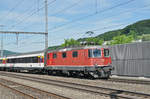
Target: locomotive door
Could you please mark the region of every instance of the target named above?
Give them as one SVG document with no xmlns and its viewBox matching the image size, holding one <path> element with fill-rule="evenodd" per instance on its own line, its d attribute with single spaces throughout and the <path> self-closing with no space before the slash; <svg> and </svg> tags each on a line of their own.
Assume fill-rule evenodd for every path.
<svg viewBox="0 0 150 99">
<path fill-rule="evenodd" d="M 47 56 L 47 65 L 52 65 L 52 60 L 53 62 L 52 57 L 52 53 L 48 53 Z"/>
<path fill-rule="evenodd" d="M 49 64 L 52 65 L 53 61 L 53 56 L 52 58 L 53 53 L 48 54 L 50 55 Z"/>
<path fill-rule="evenodd" d="M 48 53 L 47 58 L 48 62 L 47 60 L 48 65 L 52 65 L 53 60 L 52 57 L 53 53 Z"/>
</svg>

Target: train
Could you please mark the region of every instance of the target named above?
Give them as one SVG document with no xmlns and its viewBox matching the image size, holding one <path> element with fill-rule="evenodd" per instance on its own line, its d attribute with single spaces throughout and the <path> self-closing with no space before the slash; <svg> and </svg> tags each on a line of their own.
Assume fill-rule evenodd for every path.
<svg viewBox="0 0 150 99">
<path fill-rule="evenodd" d="M 59 75 L 78 76 L 83 77 L 100 78 L 104 78 L 108 79 L 110 76 L 113 69 L 112 64 L 110 53 L 110 49 L 108 47 L 94 46 L 82 46 L 78 47 L 72 47 L 56 49 L 56 50 L 47 49 L 43 51 L 40 51 L 21 54 L 17 55 L 13 55 L 5 57 L 1 57 L 0 60 L 0 70 L 3 71 L 22 72 L 39 73 L 45 73 L 51 75 Z"/>
</svg>

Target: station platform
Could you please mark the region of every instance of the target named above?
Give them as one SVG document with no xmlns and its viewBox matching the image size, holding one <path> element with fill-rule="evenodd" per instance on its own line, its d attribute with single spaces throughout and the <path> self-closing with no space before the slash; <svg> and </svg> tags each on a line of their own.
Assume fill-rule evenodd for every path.
<svg viewBox="0 0 150 99">
<path fill-rule="evenodd" d="M 122 79 L 126 79 L 133 80 L 137 80 L 150 81 L 150 78 L 146 77 L 139 77 L 127 76 L 123 76 L 113 75 L 109 78 Z"/>
</svg>

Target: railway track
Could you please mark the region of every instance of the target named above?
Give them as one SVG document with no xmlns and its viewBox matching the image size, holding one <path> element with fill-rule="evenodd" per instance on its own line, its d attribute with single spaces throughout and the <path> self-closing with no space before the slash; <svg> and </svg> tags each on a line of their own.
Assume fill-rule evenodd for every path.
<svg viewBox="0 0 150 99">
<path fill-rule="evenodd" d="M 16 78 L 27 80 L 29 80 L 35 82 L 51 85 L 62 87 L 68 88 L 74 90 L 82 91 L 83 92 L 89 93 L 97 95 L 102 95 L 108 97 L 110 97 L 112 99 L 124 98 L 125 99 L 150 99 L 150 94 L 147 94 L 134 92 L 122 90 L 113 89 L 109 88 L 105 88 L 96 86 L 86 85 L 69 82 L 55 80 L 40 78 L 28 76 L 22 75 L 12 74 L 6 73 L 4 73 L 0 75 L 5 76 Z"/>
<path fill-rule="evenodd" d="M 25 85 L 18 83 L 8 80 L 0 78 L 0 86 L 2 86 L 6 88 L 11 90 L 14 94 L 18 96 L 18 95 L 22 97 L 22 99 L 70 99 L 68 98 L 63 96 L 57 95 L 56 94 L 45 91 L 35 88 Z"/>
</svg>

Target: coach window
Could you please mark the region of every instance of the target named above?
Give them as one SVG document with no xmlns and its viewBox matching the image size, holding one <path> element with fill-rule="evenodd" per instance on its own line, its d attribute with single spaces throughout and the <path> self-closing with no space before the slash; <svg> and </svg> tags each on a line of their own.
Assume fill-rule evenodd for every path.
<svg viewBox="0 0 150 99">
<path fill-rule="evenodd" d="M 24 58 L 20 58 L 21 63 L 24 63 Z"/>
<path fill-rule="evenodd" d="M 21 58 L 23 59 L 23 63 L 26 63 L 26 58 L 24 57 L 25 58 Z"/>
<path fill-rule="evenodd" d="M 38 63 L 38 57 L 32 57 L 32 63 Z"/>
<path fill-rule="evenodd" d="M 23 59 L 21 58 L 19 58 L 19 63 L 23 63 Z"/>
<path fill-rule="evenodd" d="M 10 63 L 11 63 L 11 59 L 8 59 L 7 62 Z"/>
<path fill-rule="evenodd" d="M 16 63 L 16 58 L 14 58 L 13 60 L 12 58 L 12 63 Z"/>
<path fill-rule="evenodd" d="M 72 57 L 78 57 L 78 53 L 79 52 L 75 51 L 72 53 Z"/>
<path fill-rule="evenodd" d="M 17 58 L 15 58 L 15 63 L 17 63 Z"/>
<path fill-rule="evenodd" d="M 21 61 L 19 57 L 18 59 L 18 63 L 21 63 Z"/>
<path fill-rule="evenodd" d="M 57 58 L 57 54 L 55 53 L 53 53 L 53 58 Z"/>
<path fill-rule="evenodd" d="M 31 58 L 30 57 L 26 57 L 26 63 L 31 63 Z"/>
<path fill-rule="evenodd" d="M 67 55 L 66 52 L 63 52 L 62 55 L 63 58 L 66 58 Z"/>
<path fill-rule="evenodd" d="M 3 63 L 3 60 L 0 60 L 0 63 Z"/>
<path fill-rule="evenodd" d="M 24 58 L 24 63 L 28 63 L 27 57 Z"/>
<path fill-rule="evenodd" d="M 13 63 L 13 59 L 10 59 L 10 63 Z"/>
</svg>

